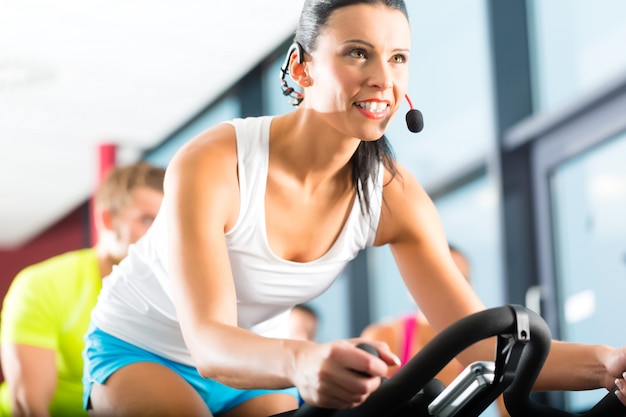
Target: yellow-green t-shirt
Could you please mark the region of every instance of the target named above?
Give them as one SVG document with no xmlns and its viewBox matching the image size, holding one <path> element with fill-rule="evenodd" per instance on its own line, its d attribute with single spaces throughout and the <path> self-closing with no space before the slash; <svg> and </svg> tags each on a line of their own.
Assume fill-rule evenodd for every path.
<svg viewBox="0 0 626 417">
<path fill-rule="evenodd" d="M 90 320 L 90 313 L 95 304 L 102 285 L 95 249 L 83 249 L 66 253 L 25 268 L 14 279 L 4 300 L 0 320 L 0 344 L 24 344 L 54 350 L 58 377 L 57 387 L 50 406 L 50 415 L 63 417 L 88 416 L 82 408 L 83 337 L 87 330 Z M 0 415 L 10 415 L 11 406 L 6 381 L 0 388 L 0 406 L 3 411 Z"/>
</svg>

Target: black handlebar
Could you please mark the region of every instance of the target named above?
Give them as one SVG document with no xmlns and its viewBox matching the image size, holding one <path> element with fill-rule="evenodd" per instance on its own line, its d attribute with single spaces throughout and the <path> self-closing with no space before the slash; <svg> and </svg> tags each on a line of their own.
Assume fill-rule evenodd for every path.
<svg viewBox="0 0 626 417">
<path fill-rule="evenodd" d="M 466 348 L 479 341 L 494 336 L 498 337 L 495 362 L 496 368 L 495 380 L 487 392 L 474 399 L 460 415 L 467 417 L 477 416 L 504 391 L 505 404 L 512 417 L 626 417 L 626 409 L 613 392 L 609 392 L 595 407 L 583 414 L 573 414 L 530 400 L 529 394 L 549 352 L 551 341 L 550 331 L 544 320 L 537 314 L 521 306 L 509 305 L 488 309 L 468 316 L 451 325 L 435 337 L 391 378 L 387 380 L 362 404 L 356 408 L 338 410 L 319 408 L 307 404 L 289 415 L 293 417 L 373 417 L 396 416 L 399 409 L 410 401 L 431 382 L 443 367 Z"/>
</svg>

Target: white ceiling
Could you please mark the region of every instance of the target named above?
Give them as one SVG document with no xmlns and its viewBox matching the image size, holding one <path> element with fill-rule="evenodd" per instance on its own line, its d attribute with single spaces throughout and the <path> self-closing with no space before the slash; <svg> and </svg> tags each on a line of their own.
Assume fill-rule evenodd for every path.
<svg viewBox="0 0 626 417">
<path fill-rule="evenodd" d="M 89 197 L 98 176 L 97 147 L 107 141 L 120 146 L 120 159 L 129 162 L 136 159 L 141 151 L 157 144 L 251 69 L 279 44 L 293 34 L 303 0 L 58 0 L 53 2 L 41 0 L 0 0 L 0 248 L 11 248 L 21 245 L 63 217 Z"/>
</svg>

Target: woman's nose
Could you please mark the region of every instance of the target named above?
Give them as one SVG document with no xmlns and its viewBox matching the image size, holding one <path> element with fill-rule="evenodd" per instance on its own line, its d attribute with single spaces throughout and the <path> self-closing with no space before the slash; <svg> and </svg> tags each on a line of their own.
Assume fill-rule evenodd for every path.
<svg viewBox="0 0 626 417">
<path fill-rule="evenodd" d="M 387 90 L 393 86 L 393 76 L 392 71 L 388 63 L 381 60 L 377 60 L 371 63 L 368 85 L 374 88 L 381 90 Z"/>
</svg>

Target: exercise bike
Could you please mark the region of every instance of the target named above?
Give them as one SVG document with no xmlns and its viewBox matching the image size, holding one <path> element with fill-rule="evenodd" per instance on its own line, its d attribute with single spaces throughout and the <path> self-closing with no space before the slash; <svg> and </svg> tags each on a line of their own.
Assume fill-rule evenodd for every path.
<svg viewBox="0 0 626 417">
<path fill-rule="evenodd" d="M 529 396 L 532 387 L 549 352 L 551 341 L 551 333 L 545 321 L 537 314 L 521 306 L 509 305 L 485 310 L 466 317 L 453 324 L 440 333 L 391 378 L 384 380 L 376 391 L 363 403 L 356 408 L 337 410 L 320 408 L 305 404 L 299 409 L 275 415 L 270 417 L 415 417 L 477 417 L 502 393 L 506 407 L 512 417 L 626 417 L 626 408 L 614 394 L 615 388 L 604 396 L 593 408 L 582 414 L 574 414 L 533 401 Z M 494 362 L 476 362 L 467 367 L 447 388 L 435 378 L 440 369 L 466 348 L 474 343 L 493 336 L 497 337 L 495 357 Z M 375 350 L 366 345 L 361 347 L 375 355 Z"/>
</svg>

